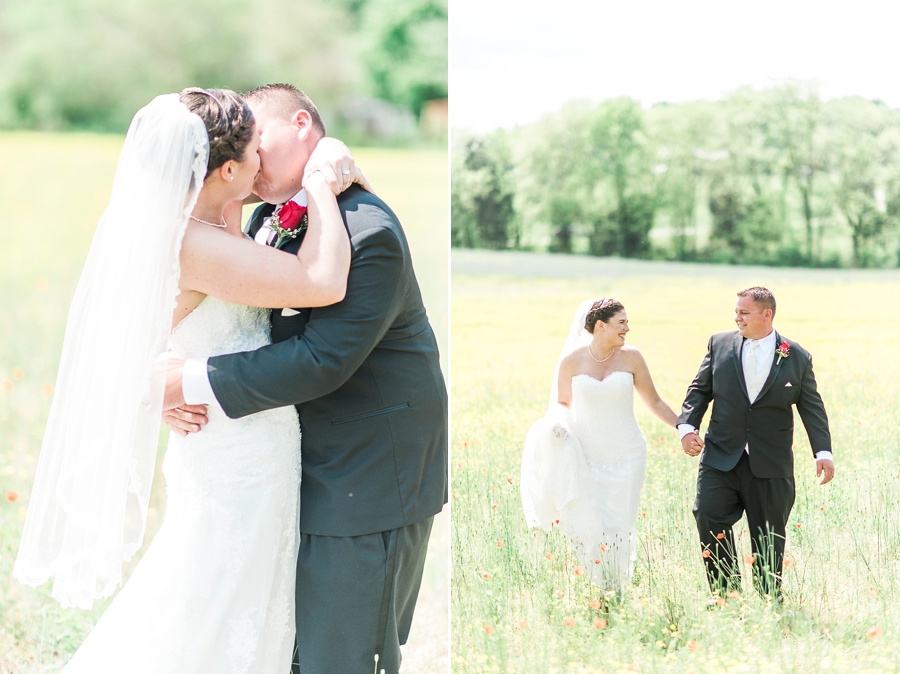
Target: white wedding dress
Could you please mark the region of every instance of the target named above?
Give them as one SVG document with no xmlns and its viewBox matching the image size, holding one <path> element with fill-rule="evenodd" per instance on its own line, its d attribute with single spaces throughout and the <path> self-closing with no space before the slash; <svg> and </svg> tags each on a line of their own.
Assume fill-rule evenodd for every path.
<svg viewBox="0 0 900 674">
<path fill-rule="evenodd" d="M 646 475 L 646 442 L 633 413 L 633 374 L 617 370 L 601 381 L 583 373 L 572 378 L 572 410 L 557 404 L 529 430 L 522 462 L 521 493 L 528 527 L 559 528 L 569 539 L 586 574 L 603 589 L 623 592 L 632 578 L 637 540 L 635 525 L 639 510 L 640 494 Z"/>
<path fill-rule="evenodd" d="M 167 502 L 164 522 L 132 575 L 64 670 L 65 674 L 286 674 L 289 670 L 294 638 L 294 602 L 300 474 L 300 429 L 294 407 L 274 409 L 235 420 L 228 419 L 219 407 L 209 406 L 209 424 L 187 438 L 171 433 L 163 467 L 166 483 Z M 175 356 L 182 359 L 251 350 L 269 343 L 268 310 L 231 304 L 207 296 L 173 331 L 169 344 Z"/>
</svg>

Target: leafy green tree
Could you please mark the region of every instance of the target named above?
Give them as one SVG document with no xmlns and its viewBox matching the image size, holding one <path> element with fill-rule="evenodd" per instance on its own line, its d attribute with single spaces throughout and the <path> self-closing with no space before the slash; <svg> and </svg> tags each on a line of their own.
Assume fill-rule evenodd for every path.
<svg viewBox="0 0 900 674">
<path fill-rule="evenodd" d="M 816 263 L 816 253 L 814 221 L 815 215 L 814 201 L 816 196 L 816 182 L 826 168 L 820 136 L 821 114 L 821 103 L 815 90 L 810 85 L 798 82 L 784 85 L 768 92 L 771 106 L 770 118 L 772 123 L 766 128 L 778 144 L 785 174 L 796 186 L 801 197 L 806 243 L 805 247 L 807 263 Z"/>
<path fill-rule="evenodd" d="M 368 45 L 363 57 L 370 76 L 374 94 L 386 100 L 407 106 L 418 116 L 425 101 L 447 97 L 448 87 L 447 53 L 448 41 L 447 0 L 368 0 L 363 6 L 360 32 Z"/>
<path fill-rule="evenodd" d="M 834 182 L 837 208 L 845 220 L 850 231 L 854 266 L 879 266 L 890 254 L 889 238 L 897 224 L 895 210 L 888 211 L 886 190 L 889 185 L 896 185 L 896 165 L 900 142 L 896 113 L 882 104 L 866 101 L 860 98 L 848 98 L 833 101 L 826 105 L 826 113 L 830 121 L 829 150 L 832 164 L 831 175 Z"/>
<path fill-rule="evenodd" d="M 602 103 L 595 111 L 588 131 L 591 147 L 595 154 L 594 161 L 589 164 L 592 179 L 599 182 L 605 177 L 609 181 L 614 197 L 614 206 L 606 217 L 616 222 L 618 232 L 616 253 L 625 257 L 646 257 L 650 250 L 649 233 L 653 226 L 657 199 L 654 179 L 650 169 L 642 108 L 634 101 L 625 97 Z M 595 226 L 595 238 L 600 235 Z"/>
<path fill-rule="evenodd" d="M 515 227 L 514 197 L 511 180 L 512 164 L 506 134 L 501 130 L 489 135 L 465 138 L 456 144 L 451 189 L 451 236 L 454 245 L 470 247 L 477 246 L 498 249 L 517 246 L 519 241 L 518 232 Z"/>
</svg>

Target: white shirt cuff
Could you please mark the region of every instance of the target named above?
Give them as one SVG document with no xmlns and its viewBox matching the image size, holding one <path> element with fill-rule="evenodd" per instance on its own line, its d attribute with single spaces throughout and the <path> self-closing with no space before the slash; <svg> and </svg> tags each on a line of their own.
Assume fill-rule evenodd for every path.
<svg viewBox="0 0 900 674">
<path fill-rule="evenodd" d="M 689 424 L 677 424 L 677 430 L 679 434 L 679 442 L 688 434 L 696 432 L 696 428 Z"/>
<path fill-rule="evenodd" d="M 832 452 L 825 450 L 821 450 L 823 451 L 816 452 L 815 457 L 817 461 L 820 460 L 825 459 L 833 461 L 833 457 Z"/>
<path fill-rule="evenodd" d="M 186 403 L 194 405 L 203 404 L 219 404 L 210 384 L 207 369 L 207 358 L 202 359 L 188 359 L 184 362 L 182 385 L 183 395 Z"/>
</svg>

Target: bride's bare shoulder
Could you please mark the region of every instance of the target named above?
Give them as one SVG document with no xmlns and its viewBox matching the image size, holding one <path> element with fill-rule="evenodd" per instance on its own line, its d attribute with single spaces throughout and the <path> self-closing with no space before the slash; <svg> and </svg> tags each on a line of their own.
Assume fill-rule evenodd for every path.
<svg viewBox="0 0 900 674">
<path fill-rule="evenodd" d="M 560 371 L 563 373 L 571 373 L 580 368 L 586 357 L 587 351 L 587 347 L 580 347 L 567 354 L 560 362 Z"/>
</svg>

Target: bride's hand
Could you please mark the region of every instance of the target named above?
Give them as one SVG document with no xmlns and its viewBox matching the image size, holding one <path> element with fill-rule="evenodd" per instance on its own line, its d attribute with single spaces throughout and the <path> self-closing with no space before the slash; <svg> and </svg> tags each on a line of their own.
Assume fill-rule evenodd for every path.
<svg viewBox="0 0 900 674">
<path fill-rule="evenodd" d="M 307 163 L 304 171 L 303 184 L 305 186 L 309 177 L 316 172 L 321 172 L 322 176 L 334 194 L 338 195 L 355 182 L 371 192 L 371 187 L 363 174 L 356 166 L 352 155 L 344 143 L 334 138 L 326 137 L 319 140 Z"/>
</svg>

